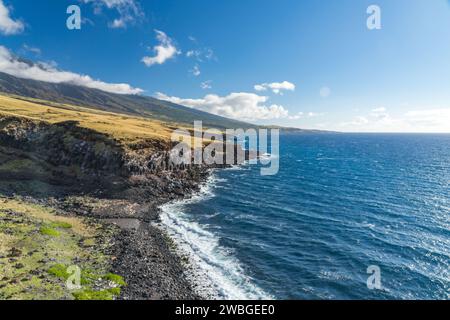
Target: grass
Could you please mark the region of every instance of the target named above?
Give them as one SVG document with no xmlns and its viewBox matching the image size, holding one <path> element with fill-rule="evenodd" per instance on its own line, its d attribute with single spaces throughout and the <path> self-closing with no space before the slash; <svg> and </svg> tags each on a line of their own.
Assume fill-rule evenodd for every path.
<svg viewBox="0 0 450 320">
<path fill-rule="evenodd" d="M 120 288 L 127 285 L 121 276 L 110 273 L 111 258 L 102 252 L 105 247 L 105 242 L 100 241 L 98 237 L 107 236 L 107 231 L 92 221 L 86 221 L 80 218 L 58 216 L 53 209 L 43 206 L 30 203 L 22 199 L 8 199 L 0 197 L 0 299 L 24 300 L 71 299 L 113 299 L 120 294 Z M 73 292 L 67 288 L 66 283 L 70 276 L 70 266 L 76 266 L 81 270 L 80 279 L 82 289 Z M 83 244 L 87 241 L 93 246 L 88 247 Z"/>
<path fill-rule="evenodd" d="M 112 273 L 107 273 L 103 278 L 106 280 L 108 280 L 116 284 L 117 285 L 122 286 L 126 286 L 126 284 L 123 278 L 123 277 L 120 276 Z"/>
<path fill-rule="evenodd" d="M 85 290 L 72 293 L 75 299 L 76 300 L 113 300 L 115 296 L 121 295 L 120 294 L 120 288 L 113 288 L 109 289 L 99 291 L 87 290 Z"/>
<path fill-rule="evenodd" d="M 48 273 L 56 277 L 61 279 L 66 280 L 68 279 L 70 275 L 67 271 L 67 266 L 63 264 L 56 264 L 48 269 Z"/>
<path fill-rule="evenodd" d="M 188 130 L 192 129 L 183 125 L 172 123 L 167 123 L 157 120 L 150 119 L 106 112 L 82 107 L 78 107 L 64 104 L 57 104 L 40 100 L 27 101 L 13 97 L 0 94 L 0 116 L 14 116 L 27 118 L 32 120 L 43 121 L 52 124 L 68 121 L 78 121 L 80 126 L 86 128 L 105 134 L 118 140 L 126 144 L 136 144 L 150 140 L 156 140 L 164 142 L 168 142 L 174 129 L 178 128 Z"/>
<path fill-rule="evenodd" d="M 60 233 L 56 230 L 50 227 L 49 227 L 44 226 L 40 228 L 40 233 L 43 235 L 45 235 L 53 237 L 59 237 L 60 235 Z"/>
</svg>

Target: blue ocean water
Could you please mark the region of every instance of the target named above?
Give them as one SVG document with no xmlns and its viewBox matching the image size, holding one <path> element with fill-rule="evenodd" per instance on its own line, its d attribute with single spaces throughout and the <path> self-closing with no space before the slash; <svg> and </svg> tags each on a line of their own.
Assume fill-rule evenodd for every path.
<svg viewBox="0 0 450 320">
<path fill-rule="evenodd" d="M 162 222 L 178 242 L 182 251 L 190 257 L 199 290 L 207 291 L 219 298 L 234 299 L 268 298 L 281 299 L 450 299 L 450 135 L 382 134 L 305 134 L 280 136 L 280 173 L 275 176 L 261 176 L 258 166 L 245 166 L 215 172 L 210 182 L 192 199 L 163 206 Z M 370 290 L 367 285 L 367 268 L 374 265 L 381 269 L 381 289 Z"/>
</svg>

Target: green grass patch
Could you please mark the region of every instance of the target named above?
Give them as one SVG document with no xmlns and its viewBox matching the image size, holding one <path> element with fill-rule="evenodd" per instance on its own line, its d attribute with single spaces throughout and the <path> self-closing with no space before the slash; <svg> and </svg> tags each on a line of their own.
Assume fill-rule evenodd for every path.
<svg viewBox="0 0 450 320">
<path fill-rule="evenodd" d="M 103 252 L 104 239 L 108 239 L 112 230 L 100 228 L 100 225 L 89 224 L 81 219 L 73 217 L 57 216 L 55 211 L 51 208 L 27 202 L 19 198 L 15 199 L 0 198 L 0 300 L 6 299 L 19 300 L 69 300 L 74 299 L 87 300 L 111 300 L 120 295 L 121 287 L 126 284 L 122 277 L 109 273 L 111 261 L 107 253 Z M 80 270 L 80 289 L 73 291 L 66 286 L 66 281 L 75 275 L 75 270 L 69 266 L 78 266 Z M 88 246 L 82 244 L 92 244 Z"/>
<path fill-rule="evenodd" d="M 104 276 L 103 275 L 103 279 L 109 280 L 110 281 L 120 286 L 125 286 L 127 285 L 122 276 L 116 274 L 110 273 L 109 273 Z"/>
<path fill-rule="evenodd" d="M 50 224 L 50 227 L 54 228 L 71 229 L 72 227 L 73 226 L 69 223 L 65 222 L 54 222 Z"/>
<path fill-rule="evenodd" d="M 56 264 L 48 269 L 48 273 L 57 277 L 58 278 L 66 280 L 68 279 L 70 275 L 67 271 L 67 267 L 65 265 L 61 264 Z"/>
<path fill-rule="evenodd" d="M 91 290 L 87 289 L 89 290 L 85 290 L 72 293 L 73 297 L 74 296 L 75 300 L 113 300 L 114 298 L 114 294 L 109 290 L 95 291 Z"/>
<path fill-rule="evenodd" d="M 40 232 L 41 234 L 53 237 L 58 237 L 60 236 L 60 232 L 51 227 L 47 226 L 43 226 L 40 228 Z"/>
</svg>

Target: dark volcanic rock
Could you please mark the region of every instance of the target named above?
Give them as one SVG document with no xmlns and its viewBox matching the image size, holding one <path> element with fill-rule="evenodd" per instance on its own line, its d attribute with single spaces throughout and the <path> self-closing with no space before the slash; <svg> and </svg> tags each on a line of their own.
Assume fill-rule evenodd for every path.
<svg viewBox="0 0 450 320">
<path fill-rule="evenodd" d="M 117 238 L 120 244 L 115 247 L 115 253 L 117 257 L 113 264 L 114 272 L 119 274 L 123 274 L 128 286 L 123 289 L 122 294 L 122 298 L 127 300 L 132 299 L 150 299 L 154 300 L 165 299 L 177 300 L 182 299 L 200 299 L 192 290 L 191 286 L 184 276 L 184 270 L 178 257 L 172 253 L 161 231 L 148 224 L 143 224 L 139 230 L 122 230 Z"/>
</svg>

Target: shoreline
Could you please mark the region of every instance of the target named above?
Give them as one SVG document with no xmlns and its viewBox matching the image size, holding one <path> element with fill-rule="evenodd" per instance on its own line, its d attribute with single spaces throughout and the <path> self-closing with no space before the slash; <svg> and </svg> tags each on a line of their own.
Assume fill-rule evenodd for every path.
<svg viewBox="0 0 450 320">
<path fill-rule="evenodd" d="M 88 224 L 92 222 L 114 229 L 113 234 L 92 233 L 93 239 L 84 239 L 96 244 L 86 251 L 86 259 L 77 254 L 70 255 L 60 261 L 58 252 L 49 252 L 44 248 L 38 253 L 50 257 L 46 259 L 36 258 L 36 265 L 15 265 L 16 257 L 8 257 L 18 251 L 14 249 L 24 239 L 39 235 L 38 244 L 44 240 L 54 243 L 63 235 L 70 239 L 70 232 L 52 229 L 52 234 L 41 237 L 42 222 L 36 221 L 24 235 L 19 225 L 9 226 L 12 213 L 27 219 L 27 210 L 7 211 L 7 205 L 0 206 L 0 211 L 5 211 L 0 218 L 0 237 L 10 239 L 9 233 L 17 234 L 13 243 L 0 247 L 0 268 L 4 261 L 14 277 L 20 277 L 19 281 L 8 279 L 0 280 L 0 294 L 23 279 L 23 274 L 28 269 L 54 284 L 53 290 L 65 291 L 64 297 L 73 297 L 65 285 L 65 271 L 62 277 L 53 277 L 48 271 L 52 264 L 59 263 L 61 267 L 88 264 L 93 257 L 89 252 L 102 252 L 101 261 L 94 261 L 93 268 L 107 269 L 123 277 L 127 285 L 122 287 L 119 296 L 116 289 L 112 298 L 140 300 L 147 299 L 164 299 L 185 300 L 200 299 L 186 279 L 182 258 L 176 255 L 171 247 L 174 243 L 151 223 L 159 221 L 159 206 L 174 200 L 192 196 L 209 175 L 207 167 L 175 168 L 171 172 L 152 168 L 167 160 L 166 145 L 160 145 L 150 140 L 146 145 L 136 147 L 144 154 L 138 154 L 132 149 L 94 131 L 79 127 L 75 122 L 52 124 L 14 117 L 0 117 L 0 198 L 14 199 L 26 205 L 39 206 L 39 212 L 45 211 L 46 216 L 59 217 L 72 217 L 79 223 Z M 76 243 L 77 248 L 83 251 L 83 247 Z M 6 292 L 5 297 L 12 296 Z M 46 292 L 43 285 L 41 291 Z"/>
<path fill-rule="evenodd" d="M 228 180 L 218 177 L 219 173 L 228 170 L 241 170 L 242 166 L 234 166 L 217 171 L 213 169 L 205 182 L 201 184 L 201 188 L 190 197 L 184 199 L 172 201 L 161 206 L 161 228 L 167 233 L 176 244 L 175 253 L 188 262 L 186 266 L 187 275 L 195 291 L 205 299 L 222 300 L 271 300 L 275 298 L 269 294 L 255 283 L 253 279 L 236 255 L 232 253 L 233 248 L 225 246 L 221 243 L 221 235 L 208 228 L 209 224 L 199 223 L 195 217 L 196 205 L 219 196 L 215 191 L 218 183 Z M 213 216 L 217 216 L 217 213 L 208 212 Z"/>
<path fill-rule="evenodd" d="M 76 218 L 81 222 L 93 221 L 106 227 L 115 225 L 115 231 L 111 237 L 101 236 L 109 244 L 92 246 L 109 259 L 105 264 L 114 273 L 123 276 L 127 285 L 122 288 L 119 299 L 181 299 L 188 300 L 204 298 L 194 290 L 195 285 L 188 281 L 188 269 L 185 256 L 176 252 L 175 241 L 155 225 L 161 222 L 161 206 L 169 203 L 192 198 L 208 180 L 213 170 L 226 168 L 223 166 L 178 166 L 168 170 L 164 169 L 169 160 L 170 143 L 152 140 L 136 145 L 113 139 L 108 135 L 82 127 L 75 120 L 53 124 L 24 117 L 0 117 L 0 195 L 40 206 L 55 215 Z M 74 265 L 80 260 L 78 256 L 72 254 L 63 265 Z M 41 274 L 46 274 L 48 265 L 37 263 Z M 64 279 L 49 279 L 55 283 L 59 280 L 64 291 Z"/>
<path fill-rule="evenodd" d="M 214 285 L 210 279 L 207 279 L 207 275 L 205 271 L 198 268 L 195 263 L 191 252 L 185 248 L 182 247 L 182 243 L 180 241 L 173 233 L 166 221 L 163 221 L 163 215 L 169 215 L 165 208 L 173 206 L 183 206 L 190 203 L 202 201 L 206 191 L 213 182 L 214 176 L 214 169 L 209 169 L 207 178 L 200 184 L 200 188 L 184 198 L 177 199 L 169 201 L 158 206 L 159 218 L 155 225 L 159 229 L 161 233 L 165 234 L 171 246 L 172 252 L 182 260 L 185 276 L 195 294 L 199 296 L 202 299 L 209 299 L 216 300 L 220 299 L 220 294 L 214 289 Z M 175 214 L 182 214 L 179 212 Z"/>
<path fill-rule="evenodd" d="M 129 285 L 123 290 L 119 299 L 130 300 L 148 299 L 153 300 L 196 300 L 212 298 L 208 295 L 202 295 L 196 287 L 195 283 L 190 276 L 191 263 L 178 247 L 176 240 L 172 238 L 162 224 L 161 220 L 162 206 L 171 204 L 175 201 L 183 201 L 192 198 L 207 181 L 211 175 L 210 169 L 207 169 L 205 174 L 199 182 L 199 187 L 187 191 L 183 196 L 178 195 L 175 199 L 171 193 L 165 199 L 158 199 L 157 203 L 153 203 L 150 209 L 140 217 L 135 219 L 139 220 L 139 225 L 128 223 L 130 218 L 116 219 L 110 222 L 118 226 L 121 230 L 115 237 L 117 258 L 113 264 L 113 272 L 123 275 Z M 125 225 L 120 223 L 125 221 Z"/>
</svg>

